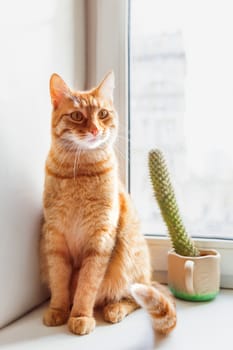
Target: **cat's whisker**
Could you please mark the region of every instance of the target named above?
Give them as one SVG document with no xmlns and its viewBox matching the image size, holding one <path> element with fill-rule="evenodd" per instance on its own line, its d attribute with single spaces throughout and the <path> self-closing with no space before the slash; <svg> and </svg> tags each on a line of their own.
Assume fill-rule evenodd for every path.
<svg viewBox="0 0 233 350">
<path fill-rule="evenodd" d="M 67 158 L 68 157 L 67 152 L 65 152 L 61 160 L 59 165 L 58 170 L 59 172 L 61 170 Z"/>
<path fill-rule="evenodd" d="M 79 150 L 77 148 L 75 155 L 73 169 L 73 175 L 75 181 L 76 175 L 76 166 L 78 154 Z"/>
<path fill-rule="evenodd" d="M 119 149 L 120 148 L 115 145 L 116 154 L 120 156 L 121 157 L 124 162 L 126 158 L 124 153 Z"/>
<path fill-rule="evenodd" d="M 74 176 L 74 180 L 76 179 L 76 175 L 78 171 L 79 165 L 79 161 L 81 153 L 82 150 L 79 148 L 78 148 L 75 154 L 74 164 L 73 171 Z"/>
<path fill-rule="evenodd" d="M 64 155 L 60 162 L 60 164 L 58 168 L 59 172 L 61 170 L 64 165 L 66 161 L 70 156 L 70 152 L 73 151 L 77 150 L 76 149 L 76 146 L 72 144 L 65 150 L 65 153 L 63 150 L 64 154 Z"/>
<path fill-rule="evenodd" d="M 124 137 L 128 136 L 127 133 L 125 133 L 121 132 L 123 133 L 118 133 L 117 136 L 120 136 Z"/>
<path fill-rule="evenodd" d="M 129 139 L 130 141 L 130 138 L 125 137 L 127 136 L 122 136 L 118 135 L 117 139 L 120 139 L 126 141 L 127 143 Z"/>
<path fill-rule="evenodd" d="M 118 136 L 122 136 L 126 137 L 126 136 L 130 137 L 131 135 L 131 133 L 129 129 L 128 132 L 118 132 Z"/>
</svg>

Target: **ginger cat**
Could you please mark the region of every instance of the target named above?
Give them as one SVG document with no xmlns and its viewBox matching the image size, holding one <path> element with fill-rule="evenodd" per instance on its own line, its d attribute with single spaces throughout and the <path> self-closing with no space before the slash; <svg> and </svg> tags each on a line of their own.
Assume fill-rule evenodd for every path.
<svg viewBox="0 0 233 350">
<path fill-rule="evenodd" d="M 147 309 L 152 318 L 154 328 L 164 334 L 169 333 L 176 325 L 176 313 L 173 299 L 167 291 L 157 284 L 155 288 L 151 286 L 151 273 L 148 249 L 144 238 L 140 231 L 138 219 L 129 197 L 119 180 L 117 162 L 113 148 L 118 128 L 118 116 L 113 104 L 114 75 L 111 71 L 96 88 L 83 92 L 73 92 L 57 74 L 53 74 L 50 81 L 50 92 L 53 107 L 51 129 L 51 146 L 46 163 L 44 197 L 44 223 L 40 243 L 42 279 L 47 283 L 51 293 L 50 304 L 44 315 L 43 321 L 46 326 L 56 326 L 68 322 L 69 330 L 76 334 L 87 334 L 95 328 L 95 320 L 93 316 L 94 307 L 101 306 L 105 320 L 112 323 L 118 322 L 141 305 Z"/>
</svg>

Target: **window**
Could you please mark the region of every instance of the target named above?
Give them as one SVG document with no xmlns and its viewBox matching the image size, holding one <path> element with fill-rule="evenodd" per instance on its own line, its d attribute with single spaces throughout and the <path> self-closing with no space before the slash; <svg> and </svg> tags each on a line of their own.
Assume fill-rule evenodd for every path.
<svg viewBox="0 0 233 350">
<path fill-rule="evenodd" d="M 148 151 L 152 148 L 159 148 L 165 153 L 177 195 L 180 208 L 188 231 L 194 236 L 233 238 L 233 144 L 232 131 L 233 105 L 232 101 L 233 91 L 233 46 L 231 38 L 233 29 L 231 14 L 231 1 L 213 1 L 179 0 L 174 1 L 166 0 L 132 0 L 131 5 L 131 155 L 131 192 L 141 217 L 145 234 L 165 233 L 166 229 L 152 194 L 151 184 L 148 179 L 147 160 Z"/>
<path fill-rule="evenodd" d="M 152 255 L 152 264 L 163 279 L 166 274 L 166 252 L 169 248 L 169 241 L 166 237 L 166 229 L 162 221 L 151 190 L 147 167 L 147 155 L 150 148 L 157 147 L 164 151 L 176 190 L 179 205 L 189 232 L 195 236 L 204 237 L 196 241 L 199 246 L 219 249 L 222 256 L 222 287 L 233 287 L 233 272 L 231 261 L 233 254 L 233 216 L 230 211 L 233 206 L 233 157 L 231 151 L 233 144 L 231 137 L 230 119 L 233 109 L 231 105 L 231 84 L 233 76 L 233 70 L 231 66 L 233 52 L 230 37 L 233 27 L 230 17 L 230 1 L 205 2 L 190 0 L 143 0 L 99 0 L 95 11 L 88 11 L 88 36 L 92 37 L 92 42 L 88 47 L 89 85 L 100 79 L 107 70 L 113 68 L 116 76 L 115 102 L 120 118 L 120 135 L 117 146 L 122 178 L 127 182 L 128 171 L 128 160 L 130 160 L 130 174 L 129 178 L 131 194 L 139 212 L 143 225 L 143 232 L 150 235 L 148 240 Z M 128 96 L 131 106 L 130 122 L 128 124 Z M 96 0 L 87 0 L 88 7 L 96 6 Z M 131 26 L 127 20 L 131 16 Z M 162 239 L 155 234 L 164 235 Z M 128 139 L 130 146 L 130 153 L 128 149 Z M 222 24 L 215 27 L 215 23 Z"/>
</svg>

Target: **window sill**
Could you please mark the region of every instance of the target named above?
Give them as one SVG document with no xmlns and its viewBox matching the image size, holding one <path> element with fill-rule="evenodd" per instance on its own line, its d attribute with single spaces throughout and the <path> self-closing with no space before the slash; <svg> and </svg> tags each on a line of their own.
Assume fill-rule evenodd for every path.
<svg viewBox="0 0 233 350">
<path fill-rule="evenodd" d="M 42 325 L 41 318 L 45 305 L 38 308 L 17 321 L 1 330 L 0 339 L 0 347 L 5 350 L 24 349 L 22 350 L 49 349 L 67 349 L 71 350 L 75 349 L 128 350 L 147 350 L 158 349 L 169 350 L 171 349 L 190 350 L 206 348 L 213 350 L 218 350 L 221 348 L 228 348 L 232 340 L 232 314 L 228 311 L 233 309 L 233 290 L 221 290 L 220 294 L 214 301 L 199 303 L 177 300 L 178 323 L 176 329 L 167 337 L 161 337 L 157 335 L 154 340 L 154 338 L 149 318 L 144 310 L 139 310 L 133 313 L 120 323 L 115 325 L 110 325 L 103 322 L 98 315 L 97 329 L 89 335 L 80 337 L 70 334 L 65 326 L 48 328 Z"/>
<path fill-rule="evenodd" d="M 67 325 L 56 327 L 47 327 L 42 324 L 42 315 L 48 303 L 44 303 L 21 318 L 2 329 L 0 333 L 0 349 L 9 350 L 49 350 L 54 349 L 59 350 L 63 350 L 67 349 L 72 350 L 88 350 L 92 349 L 99 350 L 149 350 L 154 348 L 154 337 L 150 320 L 145 311 L 141 309 L 134 312 L 127 317 L 120 323 L 112 325 L 103 321 L 101 314 L 96 313 L 97 327 L 93 332 L 85 336 L 78 336 L 73 334 L 68 331 Z"/>
<path fill-rule="evenodd" d="M 232 342 L 232 313 L 228 311 L 233 309 L 233 290 L 222 289 L 220 293 L 215 300 L 208 302 L 189 302 L 177 300 L 177 306 L 178 320 L 176 329 L 166 338 L 156 338 L 156 344 L 155 349 L 161 349 L 165 350 L 176 349 L 182 350 L 207 349 L 216 350 L 223 349 L 227 349 Z"/>
</svg>

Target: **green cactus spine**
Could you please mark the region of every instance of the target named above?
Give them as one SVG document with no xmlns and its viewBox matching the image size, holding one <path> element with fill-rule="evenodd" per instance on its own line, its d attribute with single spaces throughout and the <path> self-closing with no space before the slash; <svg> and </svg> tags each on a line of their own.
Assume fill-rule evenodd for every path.
<svg viewBox="0 0 233 350">
<path fill-rule="evenodd" d="M 176 253 L 185 256 L 199 256 L 200 254 L 198 250 L 194 245 L 191 239 L 188 235 L 182 221 L 176 199 L 173 187 L 170 178 L 166 163 L 162 153 L 160 150 L 151 150 L 149 153 L 149 166 L 150 176 L 152 183 L 154 191 L 155 197 L 159 205 L 162 216 L 167 226 L 170 237 L 171 237 L 172 245 Z"/>
</svg>

